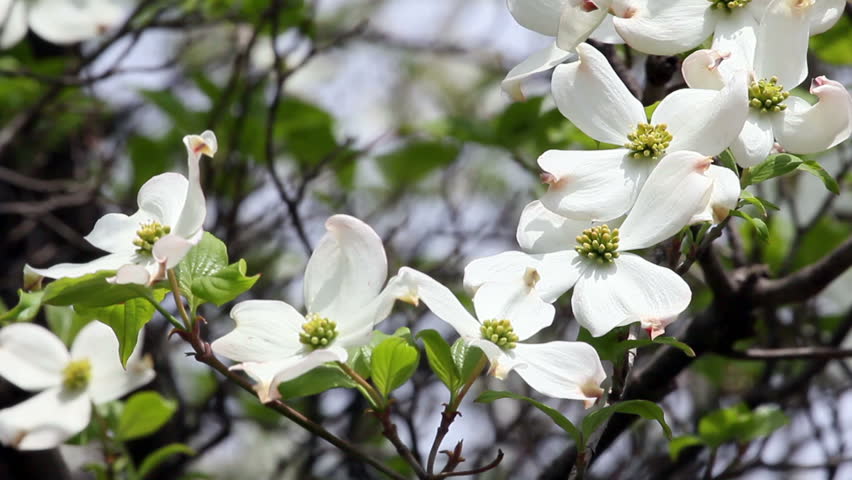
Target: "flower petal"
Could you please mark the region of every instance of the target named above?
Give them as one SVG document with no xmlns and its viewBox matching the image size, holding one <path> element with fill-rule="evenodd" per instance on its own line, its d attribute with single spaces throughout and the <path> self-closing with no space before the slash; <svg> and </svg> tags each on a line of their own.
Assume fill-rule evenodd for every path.
<svg viewBox="0 0 852 480">
<path fill-rule="evenodd" d="M 422 272 L 404 266 L 399 272 L 400 281 L 407 282 L 415 301 L 422 300 L 426 305 L 437 317 L 451 325 L 463 338 L 474 338 L 480 336 L 480 324 L 464 307 L 455 295 L 446 287 Z"/>
<path fill-rule="evenodd" d="M 544 328 L 552 324 L 556 309 L 550 304 L 542 300 L 536 291 L 535 284 L 538 279 L 538 274 L 532 268 L 529 275 L 524 275 L 498 282 L 487 282 L 479 288 L 473 298 L 474 307 L 478 318 L 482 321 L 495 320 L 509 320 L 520 341 L 524 341 Z"/>
<path fill-rule="evenodd" d="M 743 167 L 752 167 L 764 161 L 769 154 L 774 144 L 774 134 L 771 120 L 768 115 L 763 115 L 759 112 L 750 112 L 739 135 L 730 146 L 731 151 L 739 165 Z"/>
<path fill-rule="evenodd" d="M 129 12 L 130 2 L 120 1 L 88 0 L 70 2 L 66 0 L 39 0 L 34 2 L 29 2 L 29 25 L 35 33 L 49 42 L 62 45 L 76 43 L 97 37 L 119 25 Z"/>
<path fill-rule="evenodd" d="M 708 176 L 713 179 L 713 186 L 710 201 L 704 214 L 705 218 L 711 220 L 715 225 L 719 223 L 729 215 L 730 211 L 736 208 L 741 192 L 740 181 L 736 174 L 730 169 L 717 165 L 711 165 L 707 172 Z"/>
<path fill-rule="evenodd" d="M 586 41 L 589 37 L 602 23 L 605 18 L 609 16 L 608 11 L 612 2 L 611 0 L 597 0 L 593 2 L 578 0 L 565 2 L 560 15 L 557 36 L 557 45 L 564 50 L 572 51 L 581 43 Z"/>
<path fill-rule="evenodd" d="M 182 138 L 187 150 L 188 160 L 188 187 L 181 211 L 173 230 L 175 234 L 187 239 L 195 237 L 202 230 L 206 215 L 206 203 L 201 184 L 199 164 L 202 155 L 213 157 L 217 150 L 217 140 L 214 133 L 208 130 L 199 135 L 188 135 Z"/>
<path fill-rule="evenodd" d="M 541 198 L 542 204 L 547 208 L 565 217 L 586 220 L 605 221 L 621 216 L 630 209 L 652 167 L 650 162 L 629 158 L 627 149 L 610 149 L 610 150 L 576 151 L 548 150 L 538 158 L 539 166 L 547 173 L 542 177 L 549 186 L 548 191 Z"/>
<path fill-rule="evenodd" d="M 178 220 L 187 194 L 188 182 L 186 178 L 176 173 L 169 172 L 152 177 L 138 191 L 137 200 L 140 210 L 146 212 L 150 217 L 166 226 L 174 227 Z"/>
<path fill-rule="evenodd" d="M 811 36 L 826 32 L 837 22 L 843 13 L 847 2 L 846 0 L 821 0 L 813 5 L 809 11 L 809 25 L 810 23 L 809 33 Z"/>
<path fill-rule="evenodd" d="M 611 15 L 606 15 L 601 23 L 596 30 L 593 31 L 589 38 L 599 42 L 611 44 L 624 44 L 624 41 L 620 35 L 616 32 L 613 21 L 614 17 Z"/>
<path fill-rule="evenodd" d="M 140 210 L 131 216 L 118 213 L 106 214 L 96 222 L 91 232 L 84 237 L 92 245 L 102 250 L 112 253 L 135 251 L 137 247 L 133 243 L 137 236 L 137 232 L 141 225 L 155 219 L 145 211 Z"/>
<path fill-rule="evenodd" d="M 69 360 L 68 350 L 59 338 L 47 329 L 31 323 L 15 323 L 0 329 L 0 376 L 23 390 L 33 391 L 59 385 L 62 381 L 62 372 Z"/>
<path fill-rule="evenodd" d="M 586 269 L 575 286 L 572 301 L 572 307 L 578 322 L 594 336 L 602 336 L 614 328 L 638 321 L 642 322 L 643 327 L 664 325 L 669 323 L 688 307 L 691 297 L 691 291 L 685 281 L 671 270 L 653 264 L 632 253 L 622 253 L 612 265 Z"/>
<path fill-rule="evenodd" d="M 638 124 L 646 121 L 646 116 L 642 105 L 630 92 L 614 71 L 604 56 L 592 46 L 583 43 L 577 46 L 578 61 L 558 66 L 554 71 L 551 84 L 554 99 L 560 112 L 586 134 L 599 141 L 622 146 L 627 140 L 627 136 Z"/>
<path fill-rule="evenodd" d="M 302 354 L 274 361 L 264 362 L 246 362 L 233 366 L 230 370 L 242 370 L 256 382 L 253 388 L 257 393 L 261 402 L 266 403 L 281 398 L 277 387 L 280 383 L 297 377 L 327 362 L 336 361 L 345 362 L 348 355 L 345 349 L 333 346 L 327 348 L 319 349 L 307 354 Z"/>
<path fill-rule="evenodd" d="M 552 36 L 556 36 L 559 25 L 559 16 L 564 4 L 572 0 L 507 0 L 507 6 L 511 14 L 519 24 L 526 28 L 545 35 Z"/>
<path fill-rule="evenodd" d="M 622 2 L 627 5 L 614 18 L 615 29 L 628 45 L 642 52 L 657 55 L 671 55 L 689 50 L 697 46 L 711 35 L 715 26 L 717 19 L 707 0 L 633 0 Z"/>
<path fill-rule="evenodd" d="M 194 245 L 194 243 L 176 234 L 169 234 L 156 241 L 152 250 L 152 254 L 155 260 L 165 264 L 165 268 L 170 269 L 178 265 Z M 196 235 L 196 243 L 200 240 L 200 236 Z"/>
<path fill-rule="evenodd" d="M 115 276 L 106 279 L 108 282 L 119 285 L 133 284 L 146 285 L 151 281 L 151 273 L 144 266 L 132 264 L 127 264 L 118 269 Z"/>
<path fill-rule="evenodd" d="M 43 269 L 30 267 L 33 272 L 48 278 L 58 279 L 59 278 L 74 278 L 104 270 L 116 270 L 125 265 L 133 263 L 137 263 L 139 259 L 135 252 L 122 252 L 109 254 L 86 263 L 65 263 L 59 264 Z"/>
<path fill-rule="evenodd" d="M 519 64 L 512 68 L 501 83 L 501 87 L 503 91 L 510 95 L 513 100 L 519 101 L 523 101 L 525 97 L 521 88 L 523 82 L 528 78 L 534 75 L 551 69 L 575 56 L 574 53 L 565 51 L 559 48 L 554 42 L 546 47 L 532 54 Z"/>
<path fill-rule="evenodd" d="M 739 71 L 729 80 L 721 90 L 694 89 L 690 88 L 678 90 L 667 96 L 659 105 L 653 115 L 652 123 L 657 124 L 666 123 L 673 138 L 668 151 L 688 150 L 710 156 L 717 155 L 727 148 L 738 136 L 749 112 L 746 71 Z"/>
<path fill-rule="evenodd" d="M 327 232 L 319 242 L 307 264 L 304 282 L 305 303 L 309 313 L 316 313 L 338 323 L 344 322 L 346 317 L 371 302 L 378 294 L 386 279 L 387 273 L 387 260 L 382 241 L 373 229 L 359 219 L 346 215 L 334 215 L 325 222 Z"/>
<path fill-rule="evenodd" d="M 335 345 L 347 348 L 364 345 L 370 341 L 372 333 L 378 323 L 382 322 L 389 316 L 396 301 L 401 300 L 416 304 L 416 291 L 413 291 L 409 282 L 398 275 L 391 278 L 383 290 L 368 304 L 347 318 L 345 322 L 338 325 L 339 335 L 335 341 Z"/>
<path fill-rule="evenodd" d="M 516 235 L 518 243 L 525 251 L 533 253 L 550 253 L 565 250 L 571 246 L 576 236 L 580 235 L 583 230 L 592 226 L 592 222 L 585 220 L 574 220 L 559 215 L 544 207 L 541 201 L 537 200 L 528 204 L 522 211 Z"/>
<path fill-rule="evenodd" d="M 693 89 L 705 89 L 720 90 L 724 87 L 726 80 L 720 67 L 730 56 L 730 52 L 724 52 L 713 49 L 702 49 L 694 52 L 683 60 L 681 68 L 682 76 L 689 87 Z"/>
<path fill-rule="evenodd" d="M 0 410 L 0 440 L 3 444 L 19 450 L 44 450 L 57 447 L 87 426 L 91 417 L 91 403 L 89 397 L 82 392 L 69 392 L 57 387 L 46 390 L 12 407 Z"/>
<path fill-rule="evenodd" d="M 285 302 L 272 300 L 250 300 L 241 302 L 234 306 L 229 315 L 236 323 L 234 330 L 213 342 L 211 346 L 214 352 L 237 362 L 269 362 L 292 356 L 304 349 L 298 337 L 306 318 Z"/>
<path fill-rule="evenodd" d="M 580 269 L 583 264 L 577 260 L 578 254 L 573 250 L 564 250 L 545 254 L 528 255 L 522 252 L 511 251 L 492 256 L 474 260 L 466 266 L 464 280 L 465 288 L 472 292 L 476 292 L 480 287 L 488 282 L 499 281 L 506 281 L 513 278 L 522 278 L 530 267 L 537 271 L 540 277 L 535 286 L 536 293 L 546 302 L 551 303 L 572 288 L 581 273 Z"/>
<path fill-rule="evenodd" d="M 694 215 L 704 210 L 711 198 L 713 181 L 706 173 L 712 159 L 695 152 L 681 151 L 665 156 L 651 174 L 639 195 L 633 208 L 621 226 L 620 231 L 619 252 L 649 247 L 672 236 L 686 226 Z"/>
<path fill-rule="evenodd" d="M 715 29 L 712 49 L 731 55 L 729 61 L 725 63 L 723 70 L 727 69 L 731 71 L 738 70 L 744 70 L 749 71 L 753 70 L 754 58 L 757 42 L 758 21 L 748 9 L 738 8 L 736 12 L 721 15 Z"/>
<path fill-rule="evenodd" d="M 800 0 L 774 0 L 769 6 L 761 21 L 758 30 L 754 69 L 757 79 L 767 79 L 776 76 L 785 89 L 790 90 L 800 84 L 807 76 L 807 55 L 809 36 L 809 4 Z"/>
<path fill-rule="evenodd" d="M 474 346 L 482 350 L 488 359 L 490 363 L 488 374 L 503 381 L 510 371 L 514 369 L 516 365 L 515 359 L 512 351 L 505 351 L 491 341 L 480 338 L 476 338 L 469 341 L 469 345 Z"/>
<path fill-rule="evenodd" d="M 28 29 L 27 10 L 27 4 L 20 0 L 0 0 L 0 25 L 2 25 L 0 32 L 0 48 L 5 49 L 17 44 L 26 34 Z"/>
<path fill-rule="evenodd" d="M 99 321 L 92 321 L 81 330 L 76 337 L 71 347 L 71 360 L 89 359 L 91 366 L 91 378 L 87 390 L 93 402 L 99 405 L 119 398 L 153 380 L 155 374 L 149 359 L 142 359 L 142 350 L 144 333 L 141 329 L 138 333 L 136 346 L 128 359 L 126 370 L 121 364 L 119 354 L 119 346 L 118 341 L 112 329 Z"/>
<path fill-rule="evenodd" d="M 603 394 L 600 384 L 605 380 L 606 376 L 598 354 L 591 345 L 580 342 L 555 341 L 542 344 L 528 344 L 518 343 L 514 350 L 516 363 L 514 371 L 520 375 L 528 385 L 542 394 L 555 398 L 582 400 L 594 400 Z"/>
<path fill-rule="evenodd" d="M 786 102 L 788 108 L 779 114 L 772 115 L 773 132 L 784 151 L 801 154 L 815 153 L 827 150 L 849 138 L 852 133 L 852 97 L 843 85 L 824 76 L 813 79 L 810 92 L 818 97 L 818 102 L 812 106 L 804 100 L 797 97 L 789 97 Z"/>
</svg>

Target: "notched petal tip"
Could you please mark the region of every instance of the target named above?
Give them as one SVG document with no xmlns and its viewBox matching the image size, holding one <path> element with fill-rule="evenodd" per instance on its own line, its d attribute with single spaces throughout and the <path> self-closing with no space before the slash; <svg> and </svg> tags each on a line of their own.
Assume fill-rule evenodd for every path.
<svg viewBox="0 0 852 480">
<path fill-rule="evenodd" d="M 527 267 L 527 268 L 524 274 L 524 281 L 527 286 L 531 289 L 535 287 L 538 282 L 540 281 L 541 277 L 539 273 L 535 268 L 531 267 Z"/>
<path fill-rule="evenodd" d="M 218 143 L 215 134 L 211 130 L 207 130 L 199 135 L 188 135 L 183 138 L 183 140 L 189 152 L 194 155 L 199 155 L 203 154 L 212 158 L 218 150 Z"/>
<path fill-rule="evenodd" d="M 22 288 L 26 291 L 38 291 L 42 289 L 42 282 L 44 277 L 33 270 L 32 267 L 25 263 L 23 270 L 23 279 Z"/>
</svg>

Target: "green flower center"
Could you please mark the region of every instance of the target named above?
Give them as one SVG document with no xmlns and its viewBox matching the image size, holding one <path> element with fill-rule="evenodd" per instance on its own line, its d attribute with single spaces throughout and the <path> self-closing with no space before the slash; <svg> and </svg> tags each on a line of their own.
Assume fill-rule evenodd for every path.
<svg viewBox="0 0 852 480">
<path fill-rule="evenodd" d="M 619 255 L 618 249 L 619 243 L 619 233 L 618 229 L 610 230 L 606 224 L 598 227 L 594 227 L 584 230 L 581 235 L 576 237 L 577 245 L 574 249 L 582 256 L 602 264 L 607 263 L 612 263 Z"/>
<path fill-rule="evenodd" d="M 156 221 L 152 221 L 141 225 L 139 230 L 136 231 L 137 237 L 132 243 L 137 247 L 136 253 L 151 256 L 153 247 L 157 240 L 170 233 L 171 227 L 163 225 Z"/>
<path fill-rule="evenodd" d="M 752 0 L 709 0 L 713 5 L 710 7 L 719 10 L 724 10 L 730 12 L 738 8 L 742 8 L 749 4 Z"/>
<path fill-rule="evenodd" d="M 633 133 L 628 135 L 629 142 L 625 143 L 624 147 L 630 150 L 633 158 L 638 158 L 658 159 L 663 155 L 670 144 L 673 137 L 668 131 L 666 124 L 651 125 L 646 123 L 639 123 Z"/>
<path fill-rule="evenodd" d="M 314 313 L 306 316 L 306 321 L 302 326 L 302 331 L 299 335 L 300 342 L 312 350 L 324 347 L 328 345 L 337 337 L 338 333 L 335 323 Z"/>
<path fill-rule="evenodd" d="M 782 103 L 790 96 L 789 92 L 784 90 L 783 85 L 778 84 L 778 78 L 773 76 L 769 79 L 763 79 L 752 83 L 749 88 L 749 102 L 750 106 L 763 112 L 779 112 L 784 110 L 788 107 Z"/>
<path fill-rule="evenodd" d="M 79 359 L 81 360 L 72 361 L 66 366 L 62 373 L 63 375 L 63 385 L 66 389 L 74 391 L 84 389 L 88 384 L 91 378 L 91 362 L 87 359 Z"/>
<path fill-rule="evenodd" d="M 504 320 L 488 320 L 484 322 L 481 327 L 481 331 L 483 338 L 494 343 L 505 350 L 515 348 L 518 340 L 518 335 L 514 333 L 510 320 L 502 319 Z"/>
</svg>

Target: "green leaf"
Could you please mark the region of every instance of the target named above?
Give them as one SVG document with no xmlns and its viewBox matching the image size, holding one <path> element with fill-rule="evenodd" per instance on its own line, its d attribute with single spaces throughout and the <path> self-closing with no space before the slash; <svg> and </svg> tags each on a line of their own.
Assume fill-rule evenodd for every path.
<svg viewBox="0 0 852 480">
<path fill-rule="evenodd" d="M 813 160 L 804 160 L 798 167 L 798 169 L 814 175 L 822 181 L 827 190 L 839 196 L 840 190 L 838 183 L 833 176 L 826 171 L 819 163 Z"/>
<path fill-rule="evenodd" d="M 724 150 L 718 157 L 720 164 L 725 167 L 731 170 L 736 174 L 739 174 L 739 170 L 737 166 L 736 161 L 733 156 L 730 150 Z"/>
<path fill-rule="evenodd" d="M 419 182 L 431 173 L 452 163 L 460 153 L 458 145 L 437 141 L 427 141 L 423 140 L 410 143 L 393 152 L 377 157 L 376 161 L 382 174 L 391 187 L 399 187 Z"/>
<path fill-rule="evenodd" d="M 735 429 L 737 440 L 744 443 L 769 435 L 778 429 L 789 423 L 789 419 L 779 407 L 772 405 L 765 405 L 755 409 L 748 420 Z"/>
<path fill-rule="evenodd" d="M 181 443 L 172 443 L 157 449 L 144 458 L 138 470 L 137 475 L 137 479 L 143 479 L 157 467 L 172 456 L 180 454 L 189 456 L 193 456 L 197 453 L 190 447 Z"/>
<path fill-rule="evenodd" d="M 652 402 L 644 400 L 627 400 L 600 409 L 591 413 L 584 418 L 581 426 L 583 437 L 587 439 L 603 424 L 613 415 L 617 413 L 633 414 L 645 419 L 654 420 L 658 422 L 662 428 L 667 438 L 671 439 L 672 433 L 670 428 L 666 422 L 663 410 L 656 404 Z"/>
<path fill-rule="evenodd" d="M 75 311 L 84 318 L 98 320 L 107 325 L 112 329 L 118 339 L 120 359 L 123 367 L 126 367 L 126 363 L 136 346 L 140 330 L 152 319 L 156 309 L 148 300 L 141 298 L 133 298 L 122 304 L 96 308 L 78 306 Z M 161 302 L 167 291 L 163 289 L 158 289 L 155 293 L 154 301 Z"/>
<path fill-rule="evenodd" d="M 484 353 L 477 347 L 466 344 L 463 339 L 459 338 L 451 347 L 451 352 L 454 363 L 459 373 L 460 381 L 465 382 L 473 375 L 477 373 L 476 368 L 484 357 Z"/>
<path fill-rule="evenodd" d="M 246 261 L 242 259 L 237 262 L 226 267 L 209 276 L 197 278 L 193 281 L 191 288 L 193 295 L 208 301 L 218 306 L 220 306 L 232 300 L 252 287 L 260 277 L 259 273 L 250 277 L 245 276 L 246 268 Z"/>
<path fill-rule="evenodd" d="M 759 238 L 764 242 L 768 242 L 769 238 L 769 231 L 768 227 L 764 221 L 758 218 L 755 218 L 740 210 L 732 210 L 730 213 L 735 216 L 737 216 L 746 220 L 752 225 Z"/>
<path fill-rule="evenodd" d="M 740 205 L 750 204 L 756 207 L 762 216 L 767 217 L 767 211 L 765 207 L 761 201 L 756 197 L 746 190 L 741 190 L 741 196 Z"/>
<path fill-rule="evenodd" d="M 80 314 L 71 307 L 49 306 L 45 306 L 45 315 L 50 330 L 60 338 L 66 346 L 70 346 L 79 331 L 92 320 Z"/>
<path fill-rule="evenodd" d="M 673 337 L 669 336 L 659 336 L 653 340 L 653 343 L 662 344 L 668 345 L 679 349 L 683 351 L 687 356 L 695 358 L 696 354 L 692 348 L 688 345 L 680 341 Z"/>
<path fill-rule="evenodd" d="M 41 308 L 44 291 L 27 292 L 21 289 L 18 290 L 19 300 L 17 305 L 0 316 L 0 325 L 5 325 L 12 322 L 27 322 L 32 320 L 37 315 Z"/>
<path fill-rule="evenodd" d="M 538 121 L 541 114 L 541 109 L 544 97 L 535 97 L 523 102 L 513 102 L 496 118 L 495 139 L 498 144 L 512 149 L 523 143 L 525 140 L 537 134 Z"/>
<path fill-rule="evenodd" d="M 717 410 L 710 413 L 701 418 L 698 427 L 699 436 L 710 448 L 715 448 L 736 438 L 736 429 L 738 425 L 748 421 L 749 412 L 748 407 L 743 404 L 738 404 L 732 407 Z"/>
<path fill-rule="evenodd" d="M 453 356 L 450 345 L 446 341 L 437 331 L 429 329 L 420 332 L 417 336 L 423 341 L 428 361 L 432 370 L 453 394 L 460 386 L 463 381 L 460 376 L 459 371 L 454 362 Z"/>
<path fill-rule="evenodd" d="M 378 330 L 372 331 L 371 340 L 368 344 L 354 350 L 354 352 L 350 352 L 350 357 L 347 363 L 361 376 L 365 379 L 369 379 L 371 375 L 371 359 L 373 349 L 386 339 L 395 336 L 403 338 L 413 343 L 410 331 L 407 327 L 402 327 L 396 331 L 392 336 Z"/>
<path fill-rule="evenodd" d="M 372 351 L 371 362 L 372 379 L 381 394 L 386 398 L 394 390 L 406 382 L 413 374 L 418 366 L 419 350 L 404 338 L 395 336 L 384 340 Z"/>
<path fill-rule="evenodd" d="M 672 461 L 676 461 L 683 449 L 694 446 L 704 445 L 704 441 L 700 437 L 693 435 L 685 435 L 673 438 L 669 444 L 669 453 Z"/>
<path fill-rule="evenodd" d="M 65 306 L 70 305 L 86 307 L 102 307 L 119 304 L 133 298 L 151 296 L 151 289 L 142 285 L 132 284 L 119 285 L 110 283 L 106 279 L 115 275 L 115 271 L 102 271 L 95 273 L 74 278 L 63 278 L 51 282 L 43 291 L 42 304 Z"/>
<path fill-rule="evenodd" d="M 562 429 L 573 439 L 579 450 L 585 449 L 585 438 L 581 432 L 570 420 L 555 409 L 531 398 L 505 391 L 484 391 L 476 400 L 476 402 L 485 403 L 490 403 L 499 399 L 508 398 L 525 401 L 544 413 L 552 419 L 556 425 Z"/>
<path fill-rule="evenodd" d="M 747 170 L 743 177 L 743 185 L 757 184 L 769 179 L 789 173 L 798 168 L 803 162 L 801 159 L 791 154 L 784 153 L 769 156 L 765 161 Z"/>
<path fill-rule="evenodd" d="M 306 373 L 294 379 L 282 383 L 277 387 L 283 399 L 287 400 L 302 397 L 314 395 L 335 388 L 357 388 L 358 384 L 347 375 L 337 365 L 324 365 L 313 369 Z"/>
<path fill-rule="evenodd" d="M 647 119 L 651 119 L 653 115 L 653 114 L 659 105 L 661 101 L 657 101 L 652 104 L 644 107 L 645 112 Z"/>
<path fill-rule="evenodd" d="M 116 434 L 120 440 L 125 441 L 149 435 L 158 430 L 171 418 L 177 407 L 176 402 L 161 397 L 158 393 L 151 391 L 145 391 L 133 395 L 128 400 L 120 417 Z"/>
</svg>

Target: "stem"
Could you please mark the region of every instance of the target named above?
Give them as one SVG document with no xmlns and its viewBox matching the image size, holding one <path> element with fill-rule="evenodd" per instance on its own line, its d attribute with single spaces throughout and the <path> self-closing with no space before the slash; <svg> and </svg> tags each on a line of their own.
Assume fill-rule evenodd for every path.
<svg viewBox="0 0 852 480">
<path fill-rule="evenodd" d="M 99 435 L 102 446 L 104 462 L 106 467 L 106 480 L 114 480 L 115 476 L 114 465 L 114 461 L 112 457 L 110 446 L 110 439 L 108 434 L 109 426 L 107 420 L 98 412 L 97 407 L 93 404 L 91 407 L 92 415 L 98 424 L 99 426 Z"/>
<path fill-rule="evenodd" d="M 442 413 L 442 420 L 436 432 L 427 462 L 427 471 L 431 476 L 434 471 L 434 466 L 440 446 L 456 416 L 459 405 L 475 381 L 480 375 L 482 371 L 486 366 L 488 362 L 487 356 L 483 353 L 480 358 L 471 375 L 457 395 L 452 399 L 451 403 L 447 405 Z"/>
<path fill-rule="evenodd" d="M 338 366 L 351 378 L 359 384 L 367 393 L 367 398 L 373 405 L 373 407 L 379 411 L 386 410 L 387 406 L 383 396 L 365 379 L 344 362 L 337 362 Z"/>
<path fill-rule="evenodd" d="M 712 480 L 712 473 L 715 462 L 718 449 L 713 447 L 710 452 L 710 456 L 708 460 L 707 468 L 703 478 L 706 480 Z"/>
<path fill-rule="evenodd" d="M 145 296 L 144 298 L 160 313 L 172 324 L 175 328 L 183 330 L 185 327 L 169 312 L 158 302 L 153 298 L 149 296 Z"/>
<path fill-rule="evenodd" d="M 173 269 L 169 269 L 167 272 L 168 277 L 174 299 L 181 317 L 184 321 L 185 329 L 190 330 L 192 329 L 193 323 L 186 311 L 184 306 L 179 287 L 177 277 Z"/>
</svg>

